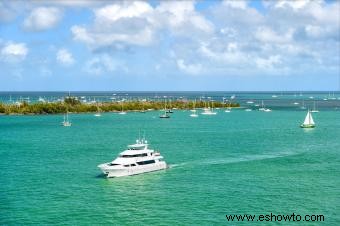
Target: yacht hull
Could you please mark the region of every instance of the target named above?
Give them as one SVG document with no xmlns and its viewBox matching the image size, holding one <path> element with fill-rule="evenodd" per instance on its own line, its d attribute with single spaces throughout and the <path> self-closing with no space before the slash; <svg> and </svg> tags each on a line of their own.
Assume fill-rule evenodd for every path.
<svg viewBox="0 0 340 226">
<path fill-rule="evenodd" d="M 102 164 L 98 166 L 101 170 L 107 177 L 108 178 L 121 177 L 126 176 L 130 176 L 145 173 L 156 171 L 163 170 L 167 168 L 167 164 L 164 162 L 159 162 L 152 164 L 135 166 L 131 167 L 121 167 L 119 168 L 115 167 L 111 167 L 107 164 Z"/>
</svg>

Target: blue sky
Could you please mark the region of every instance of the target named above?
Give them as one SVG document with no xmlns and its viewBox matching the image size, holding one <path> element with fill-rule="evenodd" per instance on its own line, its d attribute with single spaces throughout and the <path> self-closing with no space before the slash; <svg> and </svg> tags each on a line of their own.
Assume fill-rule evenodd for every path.
<svg viewBox="0 0 340 226">
<path fill-rule="evenodd" d="M 340 86 L 340 27 L 340 1 L 305 0 L 259 1 L 160 1 L 154 0 L 150 1 L 50 0 L 8 1 L 0 0 L 0 91 L 51 91 L 55 90 L 68 91 L 86 90 L 91 91 L 109 90 L 126 91 L 192 90 L 205 91 L 210 90 L 233 91 L 252 90 L 256 91 L 269 90 L 338 90 Z"/>
</svg>

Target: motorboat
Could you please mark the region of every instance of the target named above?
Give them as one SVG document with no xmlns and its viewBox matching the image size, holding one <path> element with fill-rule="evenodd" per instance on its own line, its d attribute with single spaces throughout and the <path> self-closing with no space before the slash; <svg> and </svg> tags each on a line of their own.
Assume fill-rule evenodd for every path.
<svg viewBox="0 0 340 226">
<path fill-rule="evenodd" d="M 167 165 L 163 158 L 159 152 L 148 148 L 149 145 L 146 139 L 138 139 L 135 144 L 129 145 L 128 144 L 127 149 L 120 153 L 116 159 L 111 162 L 105 163 L 98 165 L 100 169 L 108 178 L 115 177 L 119 177 L 128 176 L 150 172 L 155 171 L 166 169 Z"/>
</svg>

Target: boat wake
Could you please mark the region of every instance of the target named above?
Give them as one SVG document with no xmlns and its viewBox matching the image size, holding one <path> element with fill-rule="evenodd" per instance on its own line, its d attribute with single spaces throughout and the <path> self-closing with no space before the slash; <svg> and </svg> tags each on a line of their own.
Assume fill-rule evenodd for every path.
<svg viewBox="0 0 340 226">
<path fill-rule="evenodd" d="M 268 154 L 248 155 L 240 157 L 235 158 L 233 157 L 221 159 L 210 159 L 194 161 L 190 162 L 186 162 L 175 164 L 170 165 L 169 168 L 173 168 L 192 167 L 207 165 L 218 165 L 231 164 L 243 162 L 259 161 L 263 160 L 270 159 L 282 158 L 301 154 L 302 153 L 292 152 L 280 152 L 282 153 Z"/>
</svg>

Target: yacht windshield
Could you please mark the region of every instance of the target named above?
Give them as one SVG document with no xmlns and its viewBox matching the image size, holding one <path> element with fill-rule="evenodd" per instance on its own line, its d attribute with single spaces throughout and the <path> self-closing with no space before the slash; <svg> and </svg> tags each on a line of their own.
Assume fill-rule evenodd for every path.
<svg viewBox="0 0 340 226">
<path fill-rule="evenodd" d="M 120 155 L 120 157 L 125 158 L 141 157 L 144 157 L 148 155 L 147 153 L 143 153 L 141 154 L 127 155 Z"/>
</svg>

